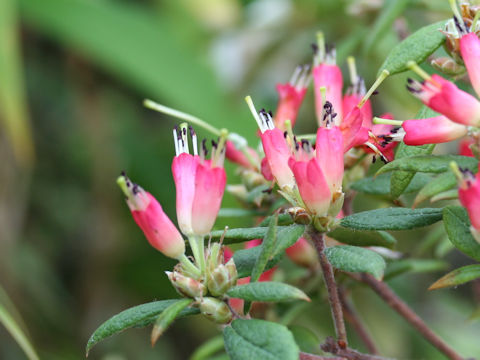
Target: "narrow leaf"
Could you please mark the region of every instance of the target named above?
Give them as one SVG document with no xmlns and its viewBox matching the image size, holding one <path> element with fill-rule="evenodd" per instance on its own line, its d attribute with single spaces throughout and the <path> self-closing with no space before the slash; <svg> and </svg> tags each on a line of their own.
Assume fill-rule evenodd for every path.
<svg viewBox="0 0 480 360">
<path fill-rule="evenodd" d="M 273 302 L 279 302 L 297 300 L 301 300 L 310 301 L 309 297 L 304 292 L 297 288 L 290 285 L 278 282 L 255 282 L 242 285 L 236 286 L 227 291 L 227 295 L 234 298 L 238 298 L 250 301 Z"/>
<path fill-rule="evenodd" d="M 183 299 L 169 305 L 157 318 L 154 325 L 151 335 L 151 342 L 152 346 L 156 343 L 159 338 L 168 328 L 175 319 L 179 316 L 180 312 L 189 306 L 193 301 L 192 299 Z"/>
<path fill-rule="evenodd" d="M 469 265 L 456 269 L 449 273 L 444 276 L 431 285 L 427 290 L 432 290 L 454 286 L 456 286 L 480 278 L 480 264 L 472 264 L 474 265 Z"/>
<path fill-rule="evenodd" d="M 243 242 L 248 241 L 254 239 L 260 239 L 266 236 L 268 231 L 268 227 L 256 227 L 252 228 L 242 228 L 230 229 L 226 231 L 223 243 L 226 244 L 231 244 Z M 287 234 L 293 234 L 297 232 L 303 232 L 302 229 L 304 229 L 304 225 L 293 224 L 288 226 L 277 226 L 277 230 L 279 235 L 283 233 L 287 236 Z M 217 230 L 211 232 L 211 237 L 215 240 L 220 239 L 224 233 L 224 230 Z"/>
<path fill-rule="evenodd" d="M 243 249 L 235 251 L 233 258 L 237 269 L 238 277 L 239 278 L 250 276 L 257 260 L 261 252 L 261 246 L 251 248 L 247 249 Z M 283 256 L 283 253 L 277 253 L 267 264 L 264 270 L 268 270 L 275 266 L 279 262 Z"/>
<path fill-rule="evenodd" d="M 428 183 L 420 190 L 415 199 L 413 205 L 414 207 L 435 195 L 453 188 L 457 185 L 457 181 L 455 175 L 451 172 L 447 172 L 440 175 Z"/>
<path fill-rule="evenodd" d="M 273 217 L 270 222 L 267 232 L 260 246 L 261 250 L 259 255 L 252 270 L 251 278 L 251 282 L 254 282 L 258 280 L 260 276 L 264 271 L 267 264 L 273 257 L 274 252 L 277 239 L 277 217 Z"/>
<path fill-rule="evenodd" d="M 432 208 L 413 209 L 405 208 L 385 208 L 357 213 L 346 217 L 341 220 L 340 224 L 344 227 L 360 230 L 407 230 L 430 225 L 441 220 L 442 218 L 442 209 Z"/>
<path fill-rule="evenodd" d="M 223 208 L 219 210 L 218 217 L 244 217 L 255 216 L 259 216 L 263 215 L 263 213 L 257 210 L 246 209 L 238 208 Z"/>
<path fill-rule="evenodd" d="M 352 184 L 351 188 L 356 191 L 372 195 L 391 195 L 391 182 L 392 174 L 387 173 L 374 177 L 368 177 L 357 181 Z M 408 183 L 406 188 L 401 190 L 404 193 L 410 193 L 418 191 L 430 181 L 431 177 L 425 174 L 420 173 L 416 174 L 408 173 L 412 175 L 412 181 Z M 395 193 L 393 197 L 397 197 Z"/>
<path fill-rule="evenodd" d="M 4 326 L 14 339 L 23 351 L 29 360 L 40 360 L 35 350 L 25 334 L 15 320 L 0 302 L 0 323 Z"/>
<path fill-rule="evenodd" d="M 277 227 L 277 237 L 273 255 L 275 257 L 283 255 L 286 249 L 293 245 L 303 234 L 305 230 L 305 226 L 296 224 L 294 225 L 281 227 Z"/>
<path fill-rule="evenodd" d="M 349 272 L 369 273 L 378 279 L 382 279 L 386 264 L 383 258 L 378 254 L 370 250 L 359 247 L 343 245 L 327 248 L 325 251 L 326 256 L 334 268 L 344 271 Z"/>
<path fill-rule="evenodd" d="M 224 339 L 226 351 L 232 360 L 299 360 L 299 349 L 291 332 L 285 326 L 270 322 L 256 319 L 248 320 L 237 319 L 224 329 Z"/>
<path fill-rule="evenodd" d="M 402 260 L 395 261 L 388 263 L 384 278 L 384 280 L 388 280 L 396 276 L 406 273 L 423 273 L 440 271 L 448 269 L 449 264 L 443 260 L 429 259 L 400 259 Z"/>
<path fill-rule="evenodd" d="M 222 334 L 209 339 L 199 347 L 195 351 L 190 358 L 190 360 L 205 360 L 210 359 L 210 357 L 224 348 L 224 340 Z"/>
<path fill-rule="evenodd" d="M 431 198 L 431 203 L 444 200 L 450 200 L 457 199 L 458 197 L 458 189 L 450 189 L 452 190 L 445 191 L 436 195 Z"/>
<path fill-rule="evenodd" d="M 388 248 L 392 248 L 395 246 L 396 242 L 395 238 L 387 232 L 381 231 L 357 231 L 357 230 L 344 227 L 337 227 L 336 229 L 328 233 L 327 236 L 335 239 L 341 242 L 349 245 L 360 246 L 380 246 Z"/>
<path fill-rule="evenodd" d="M 88 341 L 86 348 L 87 357 L 92 347 L 99 342 L 115 334 L 132 327 L 146 326 L 152 324 L 160 313 L 174 303 L 175 303 L 181 300 L 162 300 L 139 305 L 125 310 L 106 321 L 93 333 Z M 188 308 L 180 312 L 179 316 L 184 316 L 197 314 L 199 313 L 198 309 Z"/>
<path fill-rule="evenodd" d="M 480 245 L 473 237 L 470 232 L 470 223 L 467 212 L 462 206 L 446 206 L 443 211 L 443 215 L 444 225 L 449 239 L 453 244 L 454 246 L 465 254 L 478 261 L 480 261 Z"/>
<path fill-rule="evenodd" d="M 283 214 L 278 214 L 277 226 L 278 225 L 288 225 L 293 224 L 293 220 L 291 216 L 287 213 L 281 213 Z M 258 225 L 258 227 L 264 227 L 268 226 L 272 217 L 276 215 L 271 215 L 262 220 Z"/>
<path fill-rule="evenodd" d="M 407 64 L 409 61 L 413 61 L 419 64 L 421 63 L 444 43 L 445 39 L 445 35 L 439 31 L 444 28 L 444 26 L 447 20 L 443 20 L 436 23 L 423 27 L 408 37 L 392 49 L 379 70 L 378 75 L 385 69 L 389 71 L 391 75 L 399 73 L 408 70 Z"/>
<path fill-rule="evenodd" d="M 457 155 L 432 155 L 426 156 L 422 155 L 420 156 L 416 156 L 405 158 L 397 159 L 385 165 L 377 171 L 376 176 L 391 171 L 398 170 L 412 172 L 441 173 L 451 170 L 449 168 L 450 162 L 455 161 L 462 168 L 474 169 L 478 165 L 475 158 Z"/>
</svg>

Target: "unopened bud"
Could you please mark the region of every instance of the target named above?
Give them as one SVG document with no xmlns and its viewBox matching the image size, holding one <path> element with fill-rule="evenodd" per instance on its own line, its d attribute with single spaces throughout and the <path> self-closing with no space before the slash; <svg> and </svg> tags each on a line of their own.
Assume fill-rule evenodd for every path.
<svg viewBox="0 0 480 360">
<path fill-rule="evenodd" d="M 176 271 L 170 272 L 167 271 L 166 273 L 169 279 L 176 290 L 180 295 L 192 298 L 200 298 L 206 295 L 207 289 L 201 282 L 191 278 L 183 275 Z"/>
<path fill-rule="evenodd" d="M 222 295 L 229 289 L 236 284 L 236 281 L 238 276 L 235 264 L 232 258 L 225 264 L 221 264 L 216 267 L 213 271 L 208 273 L 207 280 L 207 284 L 209 292 L 214 296 L 218 296 Z"/>
<path fill-rule="evenodd" d="M 431 65 L 437 70 L 440 71 L 449 76 L 455 76 L 464 74 L 466 70 L 464 66 L 460 64 L 459 65 L 456 61 L 449 57 L 441 57 L 435 59 L 431 61 Z"/>
<path fill-rule="evenodd" d="M 311 217 L 305 209 L 301 207 L 292 207 L 287 210 L 289 214 L 292 218 L 295 223 L 300 224 L 306 225 L 310 224 L 312 220 Z"/>
<path fill-rule="evenodd" d="M 216 242 L 210 244 L 207 250 L 206 258 L 207 260 L 207 268 L 209 272 L 212 272 L 218 265 L 223 263 L 223 253 L 222 246 L 220 243 Z"/>
<path fill-rule="evenodd" d="M 199 302 L 199 308 L 202 314 L 206 316 L 210 320 L 216 323 L 221 324 L 226 324 L 231 321 L 233 316 L 231 312 L 226 303 L 222 301 L 215 298 L 210 297 L 206 297 L 202 299 L 197 299 Z"/>
</svg>

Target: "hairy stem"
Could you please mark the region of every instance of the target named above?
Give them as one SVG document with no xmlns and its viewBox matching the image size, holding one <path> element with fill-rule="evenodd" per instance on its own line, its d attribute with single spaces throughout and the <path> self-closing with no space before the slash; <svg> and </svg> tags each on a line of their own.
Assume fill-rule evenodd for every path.
<svg viewBox="0 0 480 360">
<path fill-rule="evenodd" d="M 379 281 L 369 274 L 355 275 L 357 274 L 351 274 L 354 278 L 367 284 L 393 309 L 398 313 L 418 331 L 422 334 L 421 335 L 451 360 L 461 360 L 464 358 L 443 341 L 439 336 L 434 333 L 416 313 L 391 290 L 386 283 Z"/>
<path fill-rule="evenodd" d="M 339 298 L 338 291 L 334 276 L 333 269 L 324 252 L 325 246 L 325 236 L 323 233 L 319 233 L 311 230 L 310 235 L 317 251 L 324 278 L 328 293 L 328 297 L 334 323 L 337 340 L 340 347 L 345 348 L 348 346 L 346 330 L 343 315 L 342 306 Z"/>
<path fill-rule="evenodd" d="M 328 352 L 332 354 L 337 355 L 344 359 L 353 360 L 387 360 L 387 358 L 375 355 L 365 354 L 359 352 L 353 349 L 347 348 L 341 348 L 337 342 L 331 337 L 327 337 L 325 343 L 321 345 L 321 349 L 326 352 Z"/>
<path fill-rule="evenodd" d="M 361 321 L 353 306 L 350 301 L 349 301 L 344 289 L 338 288 L 340 300 L 342 304 L 346 320 L 351 323 L 358 335 L 361 339 L 365 345 L 369 353 L 374 354 L 378 354 L 378 351 L 368 330 Z"/>
<path fill-rule="evenodd" d="M 331 357 L 318 355 L 302 352 L 301 351 L 299 358 L 299 360 L 344 360 L 344 358 L 342 357 Z"/>
</svg>

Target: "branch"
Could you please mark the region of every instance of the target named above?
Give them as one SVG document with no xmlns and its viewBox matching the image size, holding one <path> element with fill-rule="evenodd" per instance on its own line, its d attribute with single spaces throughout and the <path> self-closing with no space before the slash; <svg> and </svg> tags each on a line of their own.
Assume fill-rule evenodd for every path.
<svg viewBox="0 0 480 360">
<path fill-rule="evenodd" d="M 333 318 L 338 345 L 342 348 L 346 348 L 348 344 L 346 331 L 341 303 L 339 298 L 338 291 L 334 276 L 333 269 L 324 252 L 325 246 L 325 236 L 323 233 L 319 233 L 314 230 L 310 232 L 310 234 L 318 254 L 320 263 L 322 270 L 328 293 L 328 297 Z"/>
<path fill-rule="evenodd" d="M 338 290 L 341 303 L 342 303 L 344 313 L 346 320 L 350 322 L 361 339 L 364 343 L 369 353 L 374 354 L 378 354 L 378 351 L 368 330 L 361 321 L 352 304 L 348 300 L 347 295 L 344 289 L 340 288 Z"/>
<path fill-rule="evenodd" d="M 352 349 L 348 348 L 343 348 L 339 347 L 338 343 L 331 337 L 327 337 L 325 343 L 321 345 L 321 349 L 326 352 L 333 354 L 338 355 L 342 358 L 349 360 L 386 360 L 388 359 L 380 356 L 364 354 Z"/>
<path fill-rule="evenodd" d="M 453 360 L 463 360 L 463 357 L 445 343 L 439 336 L 435 334 L 421 318 L 404 302 L 390 289 L 386 283 L 377 280 L 372 276 L 368 274 L 363 274 L 359 275 L 355 274 L 348 274 L 352 277 L 367 284 L 393 309 L 398 313 L 418 331 L 422 334 L 422 336 L 450 359 Z"/>
</svg>

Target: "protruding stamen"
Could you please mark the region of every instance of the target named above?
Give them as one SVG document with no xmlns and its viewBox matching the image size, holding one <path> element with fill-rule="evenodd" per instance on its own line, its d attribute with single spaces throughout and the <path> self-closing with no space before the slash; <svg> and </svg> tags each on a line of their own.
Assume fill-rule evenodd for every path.
<svg viewBox="0 0 480 360">
<path fill-rule="evenodd" d="M 192 143 L 193 151 L 194 155 L 198 155 L 197 137 L 195 132 L 192 126 L 189 126 L 189 130 L 192 141 Z"/>
<path fill-rule="evenodd" d="M 174 143 L 175 147 L 175 153 L 177 157 L 180 153 L 179 150 L 178 137 L 177 130 L 177 126 L 175 126 L 173 130 Z"/>
<path fill-rule="evenodd" d="M 221 129 L 221 133 L 217 144 L 213 140 L 212 143 L 212 166 L 223 166 L 225 155 L 225 144 L 228 137 L 228 131 L 225 129 Z"/>
<path fill-rule="evenodd" d="M 365 144 L 367 146 L 373 150 L 378 157 L 379 155 L 381 159 L 384 163 L 388 163 L 388 160 L 375 145 L 367 141 Z M 375 162 L 374 159 L 373 162 Z"/>
<path fill-rule="evenodd" d="M 266 113 L 265 109 L 261 109 L 259 113 L 259 116 L 262 121 L 263 124 L 266 129 L 271 130 L 275 128 L 273 121 L 273 117 L 271 111 L 267 112 Z"/>
<path fill-rule="evenodd" d="M 359 108 L 361 108 L 379 86 L 389 75 L 390 74 L 388 70 L 384 69 L 380 75 L 376 80 L 374 83 L 367 92 L 363 98 L 358 105 Z"/>
<path fill-rule="evenodd" d="M 400 120 L 385 119 L 377 117 L 374 117 L 373 119 L 373 123 L 376 124 L 385 124 L 389 125 L 400 126 L 402 125 L 404 121 Z"/>
<path fill-rule="evenodd" d="M 183 152 L 189 153 L 189 145 L 188 138 L 187 134 L 188 134 L 187 130 L 188 128 L 188 124 L 186 123 L 181 123 L 179 129 L 180 127 L 181 136 L 182 138 Z"/>
<path fill-rule="evenodd" d="M 196 125 L 208 131 L 216 136 L 220 136 L 220 130 L 211 125 L 205 121 L 199 118 L 189 114 L 168 107 L 157 103 L 149 99 L 145 99 L 143 103 L 145 107 L 177 118 L 188 122 Z"/>
<path fill-rule="evenodd" d="M 246 95 L 245 100 L 259 128 L 262 133 L 266 131 L 268 128 L 265 127 L 262 120 L 256 110 L 251 97 Z"/>
<path fill-rule="evenodd" d="M 353 56 L 349 56 L 347 59 L 348 66 L 350 75 L 350 80 L 352 85 L 358 84 L 357 83 L 359 79 L 356 67 L 355 59 Z"/>
<path fill-rule="evenodd" d="M 314 58 L 315 65 L 319 64 L 325 60 L 326 53 L 325 40 L 323 32 L 317 32 L 316 36 L 317 40 L 317 50 L 315 55 Z"/>
<path fill-rule="evenodd" d="M 300 76 L 300 75 L 303 71 L 303 67 L 302 65 L 298 65 L 295 69 L 290 80 L 290 85 L 295 86 Z"/>
<path fill-rule="evenodd" d="M 319 88 L 321 99 L 321 104 L 322 108 L 323 108 L 327 100 L 326 98 L 327 88 L 324 86 L 323 86 Z"/>
<path fill-rule="evenodd" d="M 459 11 L 459 10 L 457 6 L 457 1 L 455 0 L 449 0 L 449 3 L 451 8 L 454 15 L 455 22 L 461 32 L 467 32 L 467 30 L 463 21 L 463 18 Z"/>
<path fill-rule="evenodd" d="M 480 10 L 477 10 L 476 14 L 475 15 L 471 26 L 470 29 L 471 32 L 476 32 L 477 24 L 480 17 Z"/>
</svg>

